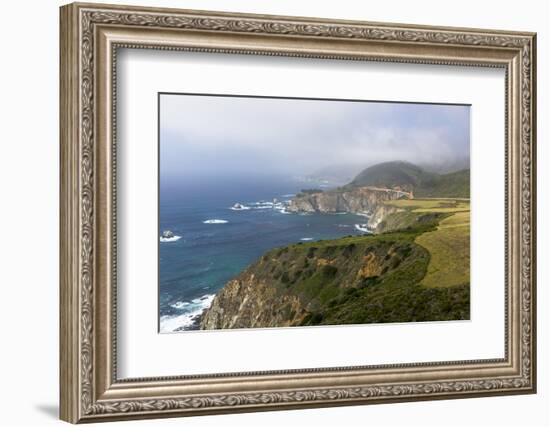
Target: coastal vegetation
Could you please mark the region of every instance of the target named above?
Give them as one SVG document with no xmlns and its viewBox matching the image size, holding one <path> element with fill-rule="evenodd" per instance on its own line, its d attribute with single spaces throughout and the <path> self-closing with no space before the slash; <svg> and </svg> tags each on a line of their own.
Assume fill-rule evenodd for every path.
<svg viewBox="0 0 550 427">
<path fill-rule="evenodd" d="M 470 202 L 466 199 L 417 199 L 413 200 L 406 200 L 390 201 L 384 203 L 404 210 L 395 214 L 391 215 L 380 224 L 380 230 L 402 229 L 432 218 L 440 218 L 434 230 L 425 232 L 415 238 L 415 242 L 427 249 L 430 254 L 430 261 L 427 273 L 421 283 L 426 286 L 435 287 L 446 287 L 468 283 L 470 279 Z"/>
<path fill-rule="evenodd" d="M 373 225 L 372 234 L 350 236 L 332 240 L 301 242 L 269 251 L 228 283 L 218 294 L 200 321 L 200 328 L 208 329 L 296 326 L 454 320 L 470 319 L 470 227 L 469 170 L 440 176 L 404 162 L 392 162 L 382 167 L 372 167 L 362 172 L 346 187 L 344 201 L 336 200 L 334 207 L 328 204 L 332 199 L 315 199 L 314 203 L 307 204 L 303 201 L 295 205 L 318 210 L 340 209 L 358 206 L 356 210 L 370 208 L 372 216 L 380 216 Z M 414 192 L 414 197 L 401 197 L 397 192 Z M 383 192 L 384 188 L 393 189 L 393 196 Z M 375 190 L 366 190 L 365 184 L 376 186 Z M 419 194 L 437 194 L 436 198 Z M 364 200 L 352 200 L 352 195 Z M 325 190 L 323 197 L 331 192 Z"/>
<path fill-rule="evenodd" d="M 409 191 L 414 190 L 414 197 L 435 197 L 470 198 L 470 171 L 467 169 L 445 174 L 440 174 L 426 171 L 419 167 L 410 163 L 401 161 L 394 161 L 377 164 L 366 169 L 357 175 L 346 187 L 356 187 L 371 186 L 389 188 L 393 188 L 397 187 Z"/>
</svg>

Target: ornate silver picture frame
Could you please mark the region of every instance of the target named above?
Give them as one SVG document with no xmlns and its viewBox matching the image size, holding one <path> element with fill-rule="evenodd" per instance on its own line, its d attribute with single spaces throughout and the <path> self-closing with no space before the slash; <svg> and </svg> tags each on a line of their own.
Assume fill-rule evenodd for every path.
<svg viewBox="0 0 550 427">
<path fill-rule="evenodd" d="M 303 408 L 531 393 L 536 392 L 536 115 L 536 36 L 532 33 L 345 21 L 77 3 L 61 7 L 60 120 L 61 155 L 60 284 L 60 418 L 71 423 Z M 502 95 L 505 99 L 505 207 L 505 247 L 505 291 L 504 358 L 421 363 L 350 366 L 181 376 L 121 379 L 117 374 L 117 231 L 116 199 L 117 51 L 122 48 L 307 58 L 455 66 L 490 67 L 503 69 L 506 77 Z"/>
</svg>

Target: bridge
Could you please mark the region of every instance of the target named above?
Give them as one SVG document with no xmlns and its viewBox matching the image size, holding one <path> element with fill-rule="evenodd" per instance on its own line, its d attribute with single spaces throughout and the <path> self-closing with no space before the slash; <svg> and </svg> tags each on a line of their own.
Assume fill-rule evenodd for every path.
<svg viewBox="0 0 550 427">
<path fill-rule="evenodd" d="M 401 197 L 405 197 L 409 199 L 413 199 L 414 197 L 413 191 L 408 192 L 406 191 L 387 188 L 383 188 L 371 186 L 365 186 L 364 188 L 375 191 L 388 192 L 395 193 L 399 196 Z"/>
</svg>

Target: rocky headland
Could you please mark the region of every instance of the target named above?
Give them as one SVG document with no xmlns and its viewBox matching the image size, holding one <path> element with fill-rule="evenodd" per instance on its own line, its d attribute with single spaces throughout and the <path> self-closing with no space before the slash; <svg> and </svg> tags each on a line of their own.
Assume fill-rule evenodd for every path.
<svg viewBox="0 0 550 427">
<path fill-rule="evenodd" d="M 218 329 L 297 326 L 469 319 L 469 280 L 458 280 L 453 286 L 427 287 L 421 283 L 428 273 L 432 254 L 424 247 L 416 242 L 417 237 L 437 230 L 440 222 L 452 215 L 450 206 L 460 206 L 447 198 L 469 196 L 469 170 L 445 175 L 430 174 L 407 162 L 391 162 L 383 165 L 377 165 L 362 172 L 349 185 L 333 190 L 306 190 L 294 196 L 286 210 L 293 213 L 351 213 L 366 216 L 368 228 L 375 234 L 296 244 L 270 250 L 229 282 L 218 292 L 211 305 L 202 315 L 198 323 L 199 329 Z M 446 198 L 439 204 L 430 201 L 422 210 L 406 207 L 416 194 Z"/>
<path fill-rule="evenodd" d="M 296 213 L 302 212 L 307 213 L 352 213 L 365 216 L 368 220 L 367 225 L 369 229 L 375 230 L 385 217 L 399 210 L 383 203 L 387 201 L 402 199 L 409 199 L 413 198 L 413 192 L 397 189 L 393 189 L 368 186 L 361 187 L 353 187 L 324 191 L 309 191 L 300 193 L 291 200 L 287 210 Z"/>
</svg>

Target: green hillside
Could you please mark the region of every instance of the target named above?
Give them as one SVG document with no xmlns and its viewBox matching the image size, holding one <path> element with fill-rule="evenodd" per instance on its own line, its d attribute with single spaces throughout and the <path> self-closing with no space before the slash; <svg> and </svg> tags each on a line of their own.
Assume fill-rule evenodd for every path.
<svg viewBox="0 0 550 427">
<path fill-rule="evenodd" d="M 411 163 L 402 161 L 393 161 L 378 164 L 370 167 L 359 173 L 348 186 L 356 187 L 365 186 L 370 186 L 386 188 L 390 188 L 399 187 L 408 191 L 414 191 L 414 197 L 435 197 L 470 198 L 470 173 L 469 169 L 446 174 L 440 174 L 428 172 L 417 166 Z"/>
<path fill-rule="evenodd" d="M 426 172 L 419 167 L 411 163 L 402 161 L 393 161 L 377 164 L 367 168 L 357 175 L 350 184 L 354 186 L 374 186 L 378 187 L 391 188 L 395 186 L 416 187 L 428 184 L 435 178 L 436 174 Z"/>
<path fill-rule="evenodd" d="M 414 190 L 415 197 L 435 197 L 458 198 L 470 198 L 470 170 L 468 169 L 447 174 L 439 175 L 435 175 L 435 179 L 428 183 L 428 182 Z"/>
<path fill-rule="evenodd" d="M 387 217 L 381 234 L 362 236 L 351 236 L 338 239 L 295 244 L 271 250 L 250 266 L 231 282 L 232 286 L 221 293 L 224 304 L 219 316 L 230 323 L 229 328 L 322 325 L 457 320 L 470 318 L 469 257 L 469 202 L 464 200 L 435 199 L 391 200 L 385 203 L 398 207 L 400 211 Z"/>
</svg>

